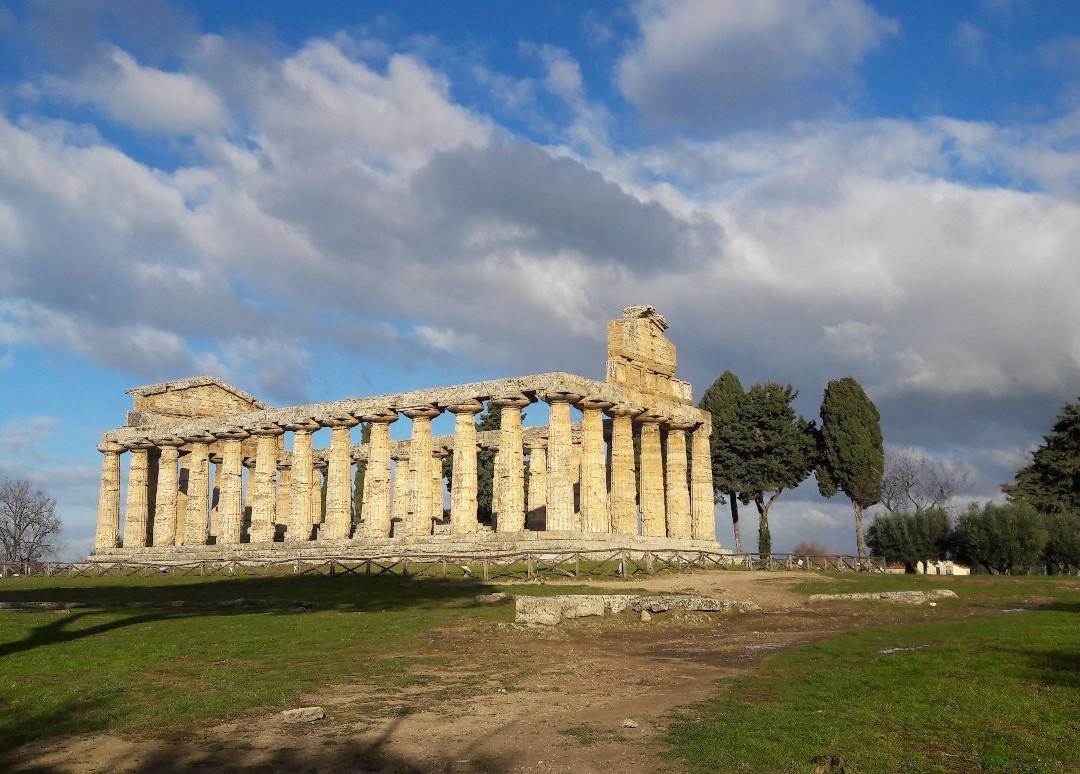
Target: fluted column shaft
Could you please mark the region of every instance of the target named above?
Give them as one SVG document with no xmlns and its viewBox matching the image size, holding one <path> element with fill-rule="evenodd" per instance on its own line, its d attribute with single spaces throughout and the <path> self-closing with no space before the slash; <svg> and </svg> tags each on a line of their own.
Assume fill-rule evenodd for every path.
<svg viewBox="0 0 1080 774">
<path fill-rule="evenodd" d="M 285 428 L 294 431 L 291 482 L 290 509 L 287 536 L 288 542 L 302 542 L 310 539 L 312 522 L 312 501 L 311 490 L 314 471 L 313 467 L 312 438 L 313 427 L 289 425 Z"/>
<path fill-rule="evenodd" d="M 686 432 L 692 425 L 677 423 L 670 423 L 666 437 L 666 465 L 665 463 L 667 536 L 671 538 L 689 539 L 692 535 L 690 505 L 690 492 L 687 474 Z"/>
<path fill-rule="evenodd" d="M 642 519 L 642 535 L 652 537 L 664 537 L 666 533 L 666 520 L 664 474 L 659 421 L 650 419 L 642 421 L 640 433 L 641 443 L 641 468 L 639 472 L 639 490 Z"/>
<path fill-rule="evenodd" d="M 477 454 L 475 416 L 483 409 L 483 404 L 478 401 L 449 406 L 448 410 L 455 414 L 455 423 L 453 457 L 453 471 L 451 481 L 451 534 L 471 534 L 477 531 L 478 488 L 477 479 Z"/>
<path fill-rule="evenodd" d="M 409 483 L 410 477 L 409 468 L 411 454 L 396 453 L 392 457 L 395 463 L 393 486 L 393 500 L 392 513 L 393 533 L 394 537 L 400 537 L 407 534 L 407 524 L 409 509 Z"/>
<path fill-rule="evenodd" d="M 493 501 L 497 503 L 496 528 L 498 532 L 514 533 L 524 531 L 525 521 L 524 458 L 522 439 L 522 408 L 532 402 L 523 395 L 499 397 L 490 402 L 501 407 L 498 461 L 493 484 Z"/>
<path fill-rule="evenodd" d="M 547 439 L 535 439 L 529 447 L 530 467 L 527 496 L 527 506 L 526 525 L 533 530 L 546 525 L 547 481 Z"/>
<path fill-rule="evenodd" d="M 691 459 L 691 477 L 692 499 L 691 529 L 693 539 L 716 541 L 714 507 L 714 497 L 710 448 L 711 422 L 705 421 L 692 432 Z"/>
<path fill-rule="evenodd" d="M 288 534 L 287 529 L 292 516 L 292 499 L 293 495 L 292 472 L 292 462 L 279 461 L 277 467 L 280 472 L 278 483 L 274 534 L 276 538 L 278 525 L 285 525 L 286 540 Z"/>
<path fill-rule="evenodd" d="M 439 414 L 439 410 L 429 407 L 421 407 L 403 411 L 412 422 L 411 440 L 409 454 L 408 505 L 404 533 L 411 536 L 430 535 L 432 528 L 431 518 L 432 508 L 431 468 L 432 448 L 431 419 Z"/>
<path fill-rule="evenodd" d="M 364 488 L 362 506 L 362 536 L 372 538 L 384 538 L 390 536 L 391 526 L 391 466 L 389 425 L 397 419 L 396 411 L 383 414 L 363 417 L 364 421 L 369 422 L 371 427 L 368 449 L 368 459 L 364 481 Z"/>
<path fill-rule="evenodd" d="M 328 461 L 325 536 L 320 532 L 320 537 L 333 540 L 342 540 L 350 537 L 351 527 L 351 486 L 350 475 L 352 463 L 350 455 L 350 428 L 358 424 L 358 420 L 341 418 L 331 425 L 331 442 Z"/>
<path fill-rule="evenodd" d="M 183 546 L 186 535 L 186 519 L 188 504 L 188 491 L 190 475 L 190 452 L 186 452 L 182 452 L 180 456 L 176 497 L 176 525 L 174 546 Z"/>
<path fill-rule="evenodd" d="M 324 472 L 328 470 L 328 462 L 326 460 L 313 462 L 313 468 L 310 494 L 311 502 L 311 526 L 319 525 L 323 523 L 323 492 L 322 488 Z M 320 527 L 317 533 L 320 538 L 322 535 L 322 527 Z"/>
<path fill-rule="evenodd" d="M 219 517 L 217 545 L 236 545 L 240 543 L 242 520 L 242 438 L 248 434 L 241 434 L 231 434 L 223 440 L 222 462 L 219 468 L 219 484 L 220 490 L 218 511 Z"/>
<path fill-rule="evenodd" d="M 435 449 L 433 452 L 431 470 L 432 503 L 431 516 L 433 522 L 441 522 L 444 517 L 443 505 L 444 501 L 443 460 L 449 454 L 447 449 Z"/>
<path fill-rule="evenodd" d="M 133 548 L 145 548 L 148 542 L 149 514 L 148 485 L 149 480 L 148 465 L 148 447 L 140 446 L 131 449 L 125 513 L 124 538 L 124 548 L 129 550 Z"/>
<path fill-rule="evenodd" d="M 586 401 L 579 405 L 583 412 L 580 484 L 580 510 L 583 531 L 606 533 L 611 531 L 611 519 L 607 493 L 606 455 L 603 433 L 603 410 L 612 404 Z"/>
<path fill-rule="evenodd" d="M 206 545 L 209 535 L 208 523 L 209 487 L 209 440 L 195 440 L 185 438 L 191 445 L 189 456 L 189 472 L 185 526 L 184 545 Z"/>
<path fill-rule="evenodd" d="M 177 541 L 177 528 L 178 470 L 179 446 L 183 444 L 181 439 L 159 441 L 160 454 L 159 461 L 153 527 L 153 546 L 174 546 Z"/>
<path fill-rule="evenodd" d="M 252 521 L 250 531 L 250 542 L 272 542 L 275 535 L 276 467 L 278 448 L 278 437 L 284 432 L 275 428 L 265 428 L 256 431 L 257 439 L 253 488 L 254 500 L 252 510 Z"/>
<path fill-rule="evenodd" d="M 122 445 L 111 443 L 104 443 L 96 447 L 103 455 L 102 471 L 99 494 L 97 527 L 95 539 L 95 550 L 110 549 L 116 548 L 120 521 L 120 502 L 119 498 L 120 482 L 120 454 L 127 449 Z"/>
<path fill-rule="evenodd" d="M 638 535 L 637 488 L 633 439 L 632 418 L 641 412 L 641 408 L 625 405 L 618 405 L 608 411 L 612 418 L 611 471 L 610 505 L 613 531 L 619 534 Z"/>
<path fill-rule="evenodd" d="M 572 465 L 573 461 L 570 415 L 570 401 L 579 400 L 581 396 L 562 393 L 544 395 L 544 399 L 550 406 L 547 510 L 546 531 L 571 531 L 575 528 L 573 477 Z"/>
</svg>

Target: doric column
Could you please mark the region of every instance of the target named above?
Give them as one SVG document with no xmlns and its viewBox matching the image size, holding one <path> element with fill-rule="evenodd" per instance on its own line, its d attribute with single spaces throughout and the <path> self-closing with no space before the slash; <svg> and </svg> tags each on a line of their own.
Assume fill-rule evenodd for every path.
<svg viewBox="0 0 1080 774">
<path fill-rule="evenodd" d="M 443 461 L 450 453 L 448 447 L 434 447 L 432 454 L 431 482 L 432 486 L 432 506 L 431 517 L 434 522 L 442 522 L 444 518 L 444 490 Z"/>
<path fill-rule="evenodd" d="M 209 445 L 217 439 L 211 435 L 184 436 L 185 443 L 190 444 L 189 463 L 189 474 L 185 523 L 184 545 L 206 545 L 209 537 L 208 519 L 209 493 Z"/>
<path fill-rule="evenodd" d="M 290 508 L 286 538 L 289 542 L 304 542 L 310 539 L 313 520 L 311 489 L 314 475 L 312 451 L 312 433 L 321 427 L 317 422 L 309 421 L 282 425 L 283 429 L 294 432 L 292 463 Z"/>
<path fill-rule="evenodd" d="M 160 450 L 152 536 L 154 546 L 174 546 L 177 542 L 178 469 L 179 447 L 183 445 L 183 439 L 172 437 L 155 440 Z"/>
<path fill-rule="evenodd" d="M 432 531 L 431 517 L 432 507 L 431 467 L 432 449 L 431 419 L 441 413 L 440 409 L 429 405 L 406 408 L 403 412 L 412 422 L 412 427 L 409 456 L 409 480 L 408 509 L 405 525 L 404 534 L 411 536 L 430 535 Z"/>
<path fill-rule="evenodd" d="M 545 529 L 546 519 L 547 487 L 547 446 L 548 442 L 546 438 L 535 438 L 529 441 L 529 467 L 530 471 L 527 496 L 526 528 L 533 530 Z"/>
<path fill-rule="evenodd" d="M 315 532 L 316 536 L 321 538 L 322 534 L 324 518 L 323 509 L 323 479 L 326 474 L 329 465 L 328 460 L 324 459 L 319 460 L 313 459 L 313 469 L 310 496 L 311 496 L 311 525 L 316 528 Z"/>
<path fill-rule="evenodd" d="M 455 423 L 453 457 L 453 471 L 451 481 L 451 534 L 468 534 L 475 533 L 478 527 L 477 516 L 477 452 L 475 416 L 485 408 L 480 401 L 474 400 L 459 404 L 450 405 L 446 408 L 455 415 Z"/>
<path fill-rule="evenodd" d="M 246 534 L 250 543 L 251 526 L 253 516 L 254 498 L 254 479 L 255 457 L 246 454 L 242 459 L 242 465 L 245 471 L 242 477 L 243 491 L 243 500 L 241 526 L 241 542 Z"/>
<path fill-rule="evenodd" d="M 280 457 L 277 463 L 277 469 L 280 473 L 277 490 L 277 498 L 275 510 L 274 537 L 276 538 L 278 525 L 284 525 L 286 536 L 289 522 L 292 517 L 292 500 L 293 494 L 292 471 L 292 463 L 291 458 Z"/>
<path fill-rule="evenodd" d="M 575 528 L 573 476 L 572 466 L 573 460 L 570 415 L 570 403 L 581 400 L 581 395 L 562 392 L 548 392 L 541 397 L 550 407 L 547 509 L 546 531 L 571 531 Z"/>
<path fill-rule="evenodd" d="M 642 519 L 642 535 L 650 537 L 664 537 L 666 533 L 666 515 L 663 459 L 661 446 L 660 425 L 668 419 L 653 412 L 648 412 L 635 419 L 640 425 L 640 449 L 639 493 Z"/>
<path fill-rule="evenodd" d="M 390 458 L 395 462 L 393 484 L 392 525 L 392 532 L 394 537 L 400 537 L 407 534 L 407 524 L 409 508 L 410 453 L 406 451 L 395 451 Z"/>
<path fill-rule="evenodd" d="M 577 404 L 583 413 L 580 484 L 579 496 L 582 527 L 585 532 L 611 532 L 611 517 L 608 502 L 606 460 L 602 412 L 612 406 L 611 402 L 587 399 Z"/>
<path fill-rule="evenodd" d="M 130 454 L 130 461 L 125 512 L 124 539 L 124 548 L 128 550 L 135 548 L 144 548 L 148 545 L 149 522 L 149 480 L 148 463 L 149 451 L 154 445 L 145 441 L 129 444 Z"/>
<path fill-rule="evenodd" d="M 319 535 L 322 539 L 339 540 L 349 539 L 351 531 L 351 484 L 350 429 L 359 423 L 358 419 L 347 415 L 327 420 L 321 420 L 323 425 L 331 427 L 331 440 L 328 463 L 325 524 Z"/>
<path fill-rule="evenodd" d="M 609 498 L 613 531 L 619 534 L 638 535 L 637 492 L 633 439 L 632 419 L 642 413 L 642 407 L 630 404 L 616 404 L 606 411 L 612 418 L 611 462 L 611 478 Z"/>
<path fill-rule="evenodd" d="M 221 494 L 220 485 L 223 459 L 220 453 L 216 452 L 212 442 L 210 451 L 209 462 L 213 467 L 207 469 L 211 475 L 209 487 L 210 491 L 209 532 L 211 538 L 216 539 L 220 532 L 220 504 Z"/>
<path fill-rule="evenodd" d="M 497 504 L 495 523 L 496 531 L 511 533 L 524 531 L 525 521 L 524 458 L 522 442 L 522 408 L 533 401 L 522 393 L 497 396 L 489 402 L 501 408 L 498 457 L 493 484 L 493 502 Z"/>
<path fill-rule="evenodd" d="M 119 499 L 120 479 L 120 454 L 127 450 L 123 445 L 111 442 L 103 442 L 96 448 L 104 455 L 99 493 L 98 516 L 95 543 L 95 550 L 113 549 L 117 547 L 120 518 L 120 503 Z"/>
<path fill-rule="evenodd" d="M 188 505 L 188 490 L 190 474 L 190 451 L 180 448 L 179 467 L 176 497 L 176 525 L 174 546 L 183 546 L 186 533 L 186 517 Z"/>
<path fill-rule="evenodd" d="M 249 540 L 253 543 L 273 542 L 275 535 L 276 467 L 278 452 L 278 438 L 285 432 L 274 424 L 256 428 L 253 432 L 257 439 L 255 468 L 253 478 L 249 483 L 253 490 L 252 518 L 249 533 Z"/>
<path fill-rule="evenodd" d="M 690 504 L 690 492 L 687 471 L 686 431 L 694 427 L 694 423 L 672 421 L 667 425 L 665 465 L 667 537 L 688 539 L 692 537 Z"/>
<path fill-rule="evenodd" d="M 389 425 L 398 419 L 398 413 L 388 409 L 382 412 L 361 416 L 362 421 L 369 423 L 371 429 L 368 447 L 368 458 L 365 476 L 362 506 L 362 536 L 370 538 L 387 538 L 391 533 L 391 465 Z"/>
<path fill-rule="evenodd" d="M 697 540 L 716 540 L 715 527 L 713 482 L 712 475 L 710 439 L 713 424 L 709 421 L 705 421 L 696 427 L 692 433 L 691 462 L 692 515 L 691 522 L 692 537 Z"/>
<path fill-rule="evenodd" d="M 219 520 L 216 545 L 236 545 L 240 544 L 242 521 L 242 441 L 250 435 L 247 431 L 237 428 L 232 430 L 214 433 L 216 437 L 223 442 L 222 459 L 218 478 L 220 491 L 219 500 Z"/>
</svg>

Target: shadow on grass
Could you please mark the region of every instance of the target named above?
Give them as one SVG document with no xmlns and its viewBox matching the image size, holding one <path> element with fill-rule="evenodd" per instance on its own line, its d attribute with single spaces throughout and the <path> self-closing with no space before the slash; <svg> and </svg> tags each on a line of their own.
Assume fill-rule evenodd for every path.
<svg viewBox="0 0 1080 774">
<path fill-rule="evenodd" d="M 1075 650 L 1057 649 L 1034 650 L 1030 649 L 1021 649 L 1012 651 L 1025 660 L 1028 668 L 1038 674 L 1040 683 L 1055 684 L 1070 688 L 1080 688 L 1080 652 Z"/>
<path fill-rule="evenodd" d="M 491 774 L 508 771 L 516 762 L 509 756 L 476 752 L 496 731 L 479 738 L 468 748 L 451 757 L 443 755 L 418 760 L 387 750 L 387 743 L 403 719 L 394 720 L 377 740 L 370 742 L 325 740 L 321 745 L 303 748 L 285 747 L 261 750 L 244 741 L 231 745 L 200 741 L 185 743 L 162 742 L 151 750 L 138 750 L 138 763 L 128 769 L 139 774 L 187 771 L 242 772 L 313 772 L 336 771 L 406 774 L 425 772 Z M 0 754 L 0 769 L 39 774 L 58 774 L 68 770 L 67 765 L 37 764 L 27 759 L 31 752 L 17 748 Z M 130 766 L 130 752 L 126 750 L 113 754 L 113 760 L 98 760 L 96 764 L 104 770 L 122 763 Z M 48 722 L 48 718 L 39 718 L 38 722 Z"/>
</svg>

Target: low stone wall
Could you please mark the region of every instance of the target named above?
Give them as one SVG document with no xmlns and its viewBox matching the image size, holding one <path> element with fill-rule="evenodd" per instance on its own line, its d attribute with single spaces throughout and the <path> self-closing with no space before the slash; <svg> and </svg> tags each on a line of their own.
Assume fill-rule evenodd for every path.
<svg viewBox="0 0 1080 774">
<path fill-rule="evenodd" d="M 956 592 L 946 589 L 925 591 L 906 591 L 851 593 L 843 594 L 816 594 L 809 597 L 808 602 L 815 602 L 865 600 L 894 602 L 908 604 L 921 604 L 939 599 L 950 599 L 957 598 Z"/>
<path fill-rule="evenodd" d="M 515 621 L 521 623 L 547 625 L 556 625 L 563 620 L 584 617 L 603 617 L 606 613 L 617 614 L 629 610 L 636 612 L 658 613 L 673 610 L 704 612 L 742 612 L 760 609 L 755 603 L 735 601 L 692 595 L 558 595 L 550 597 L 516 596 L 515 601 Z"/>
</svg>

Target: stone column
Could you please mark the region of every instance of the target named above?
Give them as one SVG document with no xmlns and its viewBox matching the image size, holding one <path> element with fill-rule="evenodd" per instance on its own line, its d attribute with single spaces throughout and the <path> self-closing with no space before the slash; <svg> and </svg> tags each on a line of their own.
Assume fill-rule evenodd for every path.
<svg viewBox="0 0 1080 774">
<path fill-rule="evenodd" d="M 666 520 L 664 472 L 660 432 L 660 425 L 667 418 L 649 411 L 636 419 L 640 424 L 640 449 L 639 493 L 642 518 L 642 535 L 650 537 L 664 537 L 666 533 Z"/>
<path fill-rule="evenodd" d="M 316 537 L 321 538 L 324 527 L 323 500 L 323 480 L 329 464 L 327 459 L 313 459 L 313 469 L 310 495 L 311 499 L 311 526 Z"/>
<path fill-rule="evenodd" d="M 606 533 L 611 532 L 611 518 L 607 494 L 606 455 L 602 412 L 612 407 L 612 402 L 587 399 L 578 404 L 583 413 L 580 485 L 580 510 L 583 531 Z"/>
<path fill-rule="evenodd" d="M 548 479 L 546 531 L 572 531 L 575 527 L 573 476 L 572 466 L 573 460 L 570 415 L 570 403 L 581 400 L 581 395 L 562 392 L 549 392 L 542 397 L 550 406 Z"/>
<path fill-rule="evenodd" d="M 451 482 L 451 534 L 471 534 L 476 532 L 478 527 L 477 516 L 477 452 L 475 416 L 485 408 L 480 401 L 475 400 L 464 403 L 451 405 L 446 408 L 455 415 L 455 423 L 453 457 L 453 472 Z"/>
<path fill-rule="evenodd" d="M 294 432 L 290 501 L 286 539 L 290 542 L 304 542 L 310 539 L 313 520 L 311 490 L 314 471 L 312 464 L 312 433 L 321 427 L 317 422 L 309 421 L 282 425 L 283 429 Z"/>
<path fill-rule="evenodd" d="M 691 478 L 692 500 L 691 531 L 693 539 L 716 541 L 715 531 L 714 496 L 711 459 L 710 438 L 712 427 L 711 421 L 705 421 L 694 429 L 692 435 L 691 458 Z"/>
<path fill-rule="evenodd" d="M 493 485 L 493 502 L 498 504 L 495 525 L 498 532 L 514 533 L 524 531 L 525 522 L 524 459 L 522 440 L 522 408 L 533 401 L 522 393 L 497 396 L 489 402 L 501 408 L 501 419 L 499 435 L 499 450 Z"/>
<path fill-rule="evenodd" d="M 144 548 L 148 545 L 149 522 L 149 499 L 148 486 L 149 482 L 148 461 L 149 450 L 154 445 L 146 441 L 129 444 L 130 454 L 130 461 L 125 512 L 124 537 L 124 546 L 126 550 Z"/>
<path fill-rule="evenodd" d="M 246 454 L 242 459 L 242 465 L 244 469 L 243 482 L 243 503 L 241 525 L 241 541 L 244 542 L 244 536 L 247 534 L 249 543 L 253 515 L 254 499 L 254 479 L 255 457 Z"/>
<path fill-rule="evenodd" d="M 96 448 L 104 455 L 103 460 L 99 496 L 97 527 L 95 541 L 95 551 L 117 548 L 120 518 L 119 490 L 120 486 L 120 454 L 126 451 L 126 447 L 120 444 L 104 441 Z"/>
<path fill-rule="evenodd" d="M 619 534 L 638 535 L 637 493 L 634 448 L 633 442 L 632 419 L 642 413 L 642 408 L 631 404 L 617 404 L 606 410 L 612 419 L 610 508 L 613 531 Z"/>
<path fill-rule="evenodd" d="M 437 447 L 433 449 L 431 474 L 432 496 L 432 507 L 431 516 L 433 523 L 437 522 L 441 523 L 444 518 L 444 490 L 443 461 L 450 453 L 448 447 Z"/>
<path fill-rule="evenodd" d="M 173 546 L 177 544 L 178 469 L 179 447 L 183 445 L 183 439 L 174 437 L 155 440 L 160 452 L 153 526 L 153 543 L 154 547 L 165 546 Z"/>
<path fill-rule="evenodd" d="M 249 433 L 244 430 L 237 428 L 232 430 L 215 433 L 216 437 L 223 442 L 222 461 L 220 466 L 219 485 L 220 489 L 219 502 L 219 521 L 216 545 L 236 545 L 240 543 L 242 523 L 242 440 L 248 437 Z"/>
<path fill-rule="evenodd" d="M 389 425 L 398 419 L 398 412 L 387 409 L 383 412 L 361 416 L 362 421 L 369 423 L 371 429 L 368 447 L 368 458 L 365 476 L 362 507 L 363 521 L 361 529 L 363 537 L 374 538 L 387 538 L 391 531 L 391 465 Z"/>
<path fill-rule="evenodd" d="M 255 467 L 253 481 L 248 481 L 253 489 L 252 517 L 249 538 L 251 543 L 265 543 L 274 541 L 275 531 L 276 467 L 278 451 L 278 438 L 284 431 L 276 426 L 269 425 L 257 428 L 252 432 L 257 438 Z"/>
<path fill-rule="evenodd" d="M 391 458 L 395 463 L 393 486 L 392 529 L 393 537 L 399 537 L 408 534 L 409 491 L 409 479 L 410 452 L 398 451 L 392 454 Z"/>
<path fill-rule="evenodd" d="M 291 458 L 281 457 L 276 465 L 280 473 L 277 490 L 278 492 L 275 510 L 274 537 L 276 538 L 278 525 L 284 525 L 286 536 L 289 522 L 292 517 L 292 503 L 293 491 Z"/>
<path fill-rule="evenodd" d="M 431 469 L 432 449 L 431 419 L 441 413 L 439 409 L 429 405 L 406 408 L 403 412 L 412 422 L 412 428 L 409 455 L 409 483 L 408 506 L 404 534 L 410 536 L 430 535 L 432 531 L 431 517 L 432 507 Z"/>
<path fill-rule="evenodd" d="M 209 533 L 211 538 L 215 541 L 220 532 L 220 501 L 221 493 L 220 489 L 221 471 L 223 458 L 220 453 L 216 452 L 212 443 L 210 451 L 209 461 L 213 466 L 212 471 L 208 467 L 208 472 L 212 472 L 210 487 Z"/>
<path fill-rule="evenodd" d="M 190 451 L 181 448 L 180 452 L 176 499 L 176 525 L 174 546 L 182 546 L 186 535 L 186 518 L 188 503 L 188 490 L 190 474 Z"/>
<path fill-rule="evenodd" d="M 541 530 L 545 528 L 546 522 L 547 482 L 547 438 L 535 438 L 529 441 L 530 473 L 528 484 L 527 501 L 526 528 L 533 530 Z"/>
<path fill-rule="evenodd" d="M 189 474 L 185 523 L 184 545 L 206 545 L 209 537 L 208 519 L 209 491 L 209 445 L 216 440 L 212 435 L 184 436 L 184 441 L 192 446 L 189 455 Z"/>
<path fill-rule="evenodd" d="M 360 422 L 349 415 L 321 421 L 323 424 L 332 428 L 328 463 L 325 526 L 320 532 L 320 538 L 332 540 L 347 540 L 351 534 L 351 484 L 350 429 Z"/>
<path fill-rule="evenodd" d="M 665 471 L 666 493 L 667 536 L 671 538 L 689 539 L 692 535 L 690 505 L 690 492 L 687 474 L 687 462 L 686 431 L 695 427 L 694 423 L 672 421 L 668 425 L 668 431 L 666 437 L 666 460 Z"/>
</svg>

